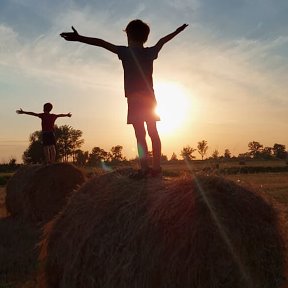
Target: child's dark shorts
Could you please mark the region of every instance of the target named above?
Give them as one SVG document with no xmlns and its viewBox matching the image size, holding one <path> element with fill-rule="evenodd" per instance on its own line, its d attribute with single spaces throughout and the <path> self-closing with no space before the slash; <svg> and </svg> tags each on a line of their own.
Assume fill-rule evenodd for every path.
<svg viewBox="0 0 288 288">
<path fill-rule="evenodd" d="M 149 98 L 151 97 L 143 98 L 145 97 L 138 98 L 134 97 L 136 98 L 128 98 L 127 101 L 128 105 L 127 124 L 131 124 L 139 122 L 159 121 L 160 117 L 156 114 L 156 109 L 157 103 L 155 98 Z"/>
<path fill-rule="evenodd" d="M 42 140 L 43 146 L 47 146 L 56 145 L 56 140 L 55 135 L 53 131 L 43 131 L 42 134 Z"/>
</svg>

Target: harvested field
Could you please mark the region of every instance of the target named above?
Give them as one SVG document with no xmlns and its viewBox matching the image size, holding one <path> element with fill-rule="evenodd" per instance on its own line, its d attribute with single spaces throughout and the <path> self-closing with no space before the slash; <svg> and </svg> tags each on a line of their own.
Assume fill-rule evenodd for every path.
<svg viewBox="0 0 288 288">
<path fill-rule="evenodd" d="M 287 228 L 281 208 L 265 200 L 262 195 L 220 177 L 210 176 L 189 177 L 170 180 L 150 179 L 146 181 L 133 181 L 117 173 L 110 173 L 94 178 L 84 185 L 73 196 L 62 212 L 52 221 L 46 225 L 41 248 L 42 273 L 40 277 L 41 287 L 52 288 L 56 287 L 115 288 L 133 287 L 142 288 L 198 287 L 205 288 L 217 287 L 226 288 L 271 288 L 284 287 L 284 277 L 287 276 L 286 255 Z"/>
</svg>

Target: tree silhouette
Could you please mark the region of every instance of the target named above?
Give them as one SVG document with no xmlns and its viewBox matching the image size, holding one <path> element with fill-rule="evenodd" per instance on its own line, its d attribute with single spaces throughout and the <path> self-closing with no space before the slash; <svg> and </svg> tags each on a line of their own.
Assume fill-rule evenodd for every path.
<svg viewBox="0 0 288 288">
<path fill-rule="evenodd" d="M 29 137 L 29 142 L 30 142 L 28 147 L 24 152 L 22 156 L 22 161 L 23 159 L 24 164 L 38 164 L 44 162 L 44 157 L 42 141 L 42 132 L 40 131 L 34 131 Z"/>
<path fill-rule="evenodd" d="M 80 130 L 73 129 L 71 126 L 67 125 L 62 125 L 64 126 L 56 127 L 55 129 L 55 133 L 57 144 L 58 157 L 64 162 L 66 162 L 72 157 L 74 161 L 74 155 L 76 150 L 80 148 L 84 141 L 83 139 L 79 139 L 82 137 L 83 132 Z"/>
<path fill-rule="evenodd" d="M 285 159 L 287 155 L 286 149 L 285 145 L 275 143 L 272 149 L 273 151 L 274 156 L 279 159 Z"/>
<path fill-rule="evenodd" d="M 71 126 L 66 125 L 58 127 L 56 125 L 55 129 L 56 145 L 57 154 L 56 159 L 62 161 L 67 162 L 70 158 L 74 158 L 76 150 L 79 149 L 84 142 L 84 140 L 80 139 L 82 135 L 82 131 L 74 129 Z M 22 157 L 24 164 L 31 164 L 42 163 L 44 162 L 44 158 L 42 140 L 42 131 L 35 131 L 30 135 L 29 140 L 29 144 L 28 148 L 24 152 Z"/>
<path fill-rule="evenodd" d="M 218 159 L 219 157 L 219 151 L 216 149 L 215 149 L 212 154 L 212 158 L 214 159 Z"/>
<path fill-rule="evenodd" d="M 272 154 L 273 148 L 271 147 L 264 147 L 261 152 L 261 158 L 265 159 L 268 160 L 266 159 L 271 159 L 273 157 Z"/>
<path fill-rule="evenodd" d="M 170 160 L 171 161 L 178 161 L 177 155 L 173 152 L 171 157 Z"/>
<path fill-rule="evenodd" d="M 188 145 L 188 146 L 182 148 L 181 153 L 180 152 L 181 157 L 185 160 L 191 160 L 195 159 L 195 156 L 191 155 L 197 150 L 193 148 Z"/>
<path fill-rule="evenodd" d="M 203 140 L 199 142 L 198 143 L 197 147 L 198 151 L 198 153 L 201 155 L 202 161 L 207 152 L 208 148 L 207 141 L 205 140 Z"/>
<path fill-rule="evenodd" d="M 231 153 L 229 149 L 225 149 L 224 152 L 224 158 L 229 159 L 231 158 Z"/>
<path fill-rule="evenodd" d="M 125 158 L 122 153 L 123 147 L 124 146 L 118 145 L 114 146 L 113 146 L 110 151 L 110 161 L 113 163 L 118 163 L 124 160 L 125 160 Z"/>
<path fill-rule="evenodd" d="M 89 154 L 88 150 L 87 152 L 86 150 L 85 152 L 80 149 L 79 149 L 75 151 L 74 156 L 74 163 L 79 166 L 85 166 L 88 160 Z"/>
<path fill-rule="evenodd" d="M 263 146 L 263 144 L 262 146 L 259 142 L 255 141 L 253 141 L 248 143 L 248 147 L 250 155 L 254 158 L 259 158 L 261 155 L 262 150 Z"/>
<path fill-rule="evenodd" d="M 168 160 L 168 159 L 167 155 L 163 154 L 162 153 L 160 158 L 162 163 L 165 162 L 169 161 Z"/>
<path fill-rule="evenodd" d="M 100 162 L 108 162 L 110 157 L 109 153 L 99 147 L 94 147 L 89 155 L 89 156 L 87 164 L 90 166 L 98 166 L 102 163 Z"/>
</svg>

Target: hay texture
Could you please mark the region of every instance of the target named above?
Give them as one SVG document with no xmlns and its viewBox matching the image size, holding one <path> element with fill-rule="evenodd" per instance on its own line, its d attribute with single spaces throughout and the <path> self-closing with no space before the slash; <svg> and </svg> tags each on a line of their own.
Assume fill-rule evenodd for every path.
<svg viewBox="0 0 288 288">
<path fill-rule="evenodd" d="M 14 216 L 19 216 L 30 221 L 43 222 L 47 222 L 55 216 L 62 208 L 66 203 L 68 198 L 74 190 L 78 188 L 85 180 L 84 175 L 81 170 L 70 164 L 66 163 L 58 163 L 49 165 L 26 167 L 14 175 L 9 182 L 7 186 L 6 204 L 9 212 Z M 20 196 L 21 202 L 16 198 Z M 13 204 L 17 201 L 17 205 Z"/>
<path fill-rule="evenodd" d="M 36 165 L 26 165 L 21 167 L 17 171 L 9 180 L 6 187 L 6 199 L 5 199 L 7 211 L 13 216 L 24 215 L 24 207 L 23 203 L 25 202 L 25 195 L 24 190 L 25 192 L 26 187 L 31 181 L 32 176 L 34 175 L 36 171 L 40 169 L 43 166 L 34 164 Z"/>
<path fill-rule="evenodd" d="M 41 260 L 43 272 L 40 277 L 41 287 L 77 288 L 81 287 L 90 288 L 192 288 L 271 288 L 284 287 L 285 265 L 285 251 L 284 242 L 286 235 L 281 213 L 259 195 L 222 178 L 212 176 L 169 180 L 150 179 L 141 181 L 133 181 L 116 173 L 110 173 L 91 180 L 81 187 L 79 191 L 73 195 L 65 209 L 51 222 L 46 226 L 41 247 Z"/>
<path fill-rule="evenodd" d="M 0 287 L 15 287 L 11 284 L 22 282 L 30 278 L 32 274 L 35 276 L 37 269 L 39 249 L 38 243 L 41 235 L 41 230 L 35 225 L 22 221 L 18 218 L 10 217 L 0 219 Z"/>
</svg>

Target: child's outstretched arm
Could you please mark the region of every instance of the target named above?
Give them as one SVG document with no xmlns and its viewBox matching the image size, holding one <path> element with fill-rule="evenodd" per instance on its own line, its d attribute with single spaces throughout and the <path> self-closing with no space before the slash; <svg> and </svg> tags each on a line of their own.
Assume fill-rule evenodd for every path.
<svg viewBox="0 0 288 288">
<path fill-rule="evenodd" d="M 157 49 L 158 47 L 158 51 L 160 51 L 164 44 L 165 44 L 172 39 L 178 34 L 184 30 L 188 25 L 189 24 L 183 24 L 183 25 L 179 27 L 173 32 L 165 36 L 159 40 L 155 46 Z"/>
<path fill-rule="evenodd" d="M 117 49 L 116 45 L 110 43 L 101 39 L 97 38 L 88 37 L 78 34 L 77 30 L 72 26 L 72 28 L 73 32 L 64 32 L 60 34 L 61 37 L 68 41 L 76 41 L 91 45 L 101 47 L 110 51 L 110 52 L 117 53 Z"/>
<path fill-rule="evenodd" d="M 71 117 L 72 115 L 70 112 L 66 114 L 57 114 L 57 117 Z"/>
<path fill-rule="evenodd" d="M 30 112 L 28 112 L 21 109 L 23 108 L 18 109 L 20 110 L 16 110 L 16 113 L 19 114 L 25 114 L 38 117 L 40 115 L 38 113 Z"/>
</svg>

